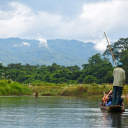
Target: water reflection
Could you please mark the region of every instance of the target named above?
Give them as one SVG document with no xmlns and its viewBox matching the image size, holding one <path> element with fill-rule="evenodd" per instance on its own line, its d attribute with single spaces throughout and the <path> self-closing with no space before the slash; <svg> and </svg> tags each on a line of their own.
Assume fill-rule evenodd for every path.
<svg viewBox="0 0 128 128">
<path fill-rule="evenodd" d="M 117 113 L 113 113 L 111 114 L 112 122 L 112 127 L 121 128 L 122 126 L 121 120 L 122 118 L 122 114 Z"/>
<path fill-rule="evenodd" d="M 112 128 L 124 128 L 128 127 L 128 112 L 126 109 L 126 112 L 118 113 L 110 113 L 103 111 L 101 111 L 103 116 L 102 115 L 103 119 L 104 124 L 102 125 L 107 126 L 108 126 Z"/>
</svg>

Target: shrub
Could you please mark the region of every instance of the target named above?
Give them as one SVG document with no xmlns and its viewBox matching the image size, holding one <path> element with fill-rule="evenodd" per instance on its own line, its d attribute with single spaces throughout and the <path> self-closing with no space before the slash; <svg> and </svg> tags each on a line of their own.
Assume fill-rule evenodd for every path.
<svg viewBox="0 0 128 128">
<path fill-rule="evenodd" d="M 97 79 L 97 78 L 91 75 L 89 75 L 85 77 L 84 82 L 85 83 L 87 84 L 92 83 L 96 83 Z"/>
<path fill-rule="evenodd" d="M 8 80 L 0 80 L 0 95 L 28 95 L 32 94 L 32 93 L 29 87 L 27 86 L 25 86 L 17 82 L 13 82 L 9 81 L 8 83 Z"/>
</svg>

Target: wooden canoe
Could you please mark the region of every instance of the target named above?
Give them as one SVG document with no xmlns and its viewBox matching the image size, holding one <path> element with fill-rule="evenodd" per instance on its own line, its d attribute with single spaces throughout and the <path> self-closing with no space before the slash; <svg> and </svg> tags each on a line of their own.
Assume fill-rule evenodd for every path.
<svg viewBox="0 0 128 128">
<path fill-rule="evenodd" d="M 104 110 L 108 112 L 124 112 L 125 111 L 124 106 L 110 106 L 106 107 L 101 107 L 101 110 Z"/>
</svg>

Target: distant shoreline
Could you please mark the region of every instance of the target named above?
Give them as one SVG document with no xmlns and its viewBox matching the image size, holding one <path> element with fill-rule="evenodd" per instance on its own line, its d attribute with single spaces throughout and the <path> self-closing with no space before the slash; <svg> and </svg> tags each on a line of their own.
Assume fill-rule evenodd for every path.
<svg viewBox="0 0 128 128">
<path fill-rule="evenodd" d="M 87 97 L 92 96 L 99 97 L 103 96 L 105 92 L 106 94 L 111 90 L 113 90 L 113 88 L 112 84 L 101 84 L 101 85 L 93 83 L 91 84 L 59 84 L 55 85 L 57 84 L 44 83 L 44 85 L 40 85 L 36 86 L 37 85 L 24 84 L 20 84 L 20 83 L 8 80 L 0 80 L 0 96 L 36 96 L 34 97 L 43 96 L 70 96 Z M 124 85 L 126 94 L 127 94 L 128 90 L 128 86 L 125 86 Z M 125 98 L 124 90 L 122 96 L 123 97 Z"/>
</svg>

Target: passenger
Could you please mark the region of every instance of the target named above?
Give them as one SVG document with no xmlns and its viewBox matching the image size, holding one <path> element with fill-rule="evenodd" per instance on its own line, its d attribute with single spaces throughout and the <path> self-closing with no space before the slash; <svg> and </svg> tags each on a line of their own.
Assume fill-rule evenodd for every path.
<svg viewBox="0 0 128 128">
<path fill-rule="evenodd" d="M 107 94 L 106 93 L 102 99 L 102 104 L 100 104 L 104 107 L 105 107 L 107 103 L 106 96 L 107 98 Z"/>
<path fill-rule="evenodd" d="M 113 91 L 111 90 L 108 94 L 106 107 L 111 105 L 112 103 Z"/>
<path fill-rule="evenodd" d="M 100 106 L 107 107 L 111 105 L 112 105 L 113 93 L 112 89 L 108 94 L 104 94 L 104 97 L 102 99 L 102 104 L 101 102 Z M 125 105 L 123 103 L 123 98 L 120 98 L 119 105 L 121 106 Z M 118 95 L 118 94 L 117 93 L 117 95 Z"/>
<path fill-rule="evenodd" d="M 113 97 L 112 93 L 111 93 L 108 101 L 106 107 L 110 106 L 111 104 L 112 106 L 112 101 Z M 125 105 L 123 103 L 123 98 L 120 98 L 119 103 L 120 107 L 121 106 Z M 118 93 L 117 95 L 116 99 L 118 97 Z"/>
<path fill-rule="evenodd" d="M 120 98 L 119 104 L 120 106 L 124 106 L 123 102 L 123 98 Z M 111 105 L 112 105 L 112 99 L 110 100 L 109 101 L 106 106 L 107 107 Z"/>
<path fill-rule="evenodd" d="M 112 91 L 113 93 L 112 89 L 108 94 L 104 94 L 104 97 L 102 99 L 102 103 L 99 105 L 105 107 L 108 103 L 109 101 L 112 97 Z"/>
</svg>

